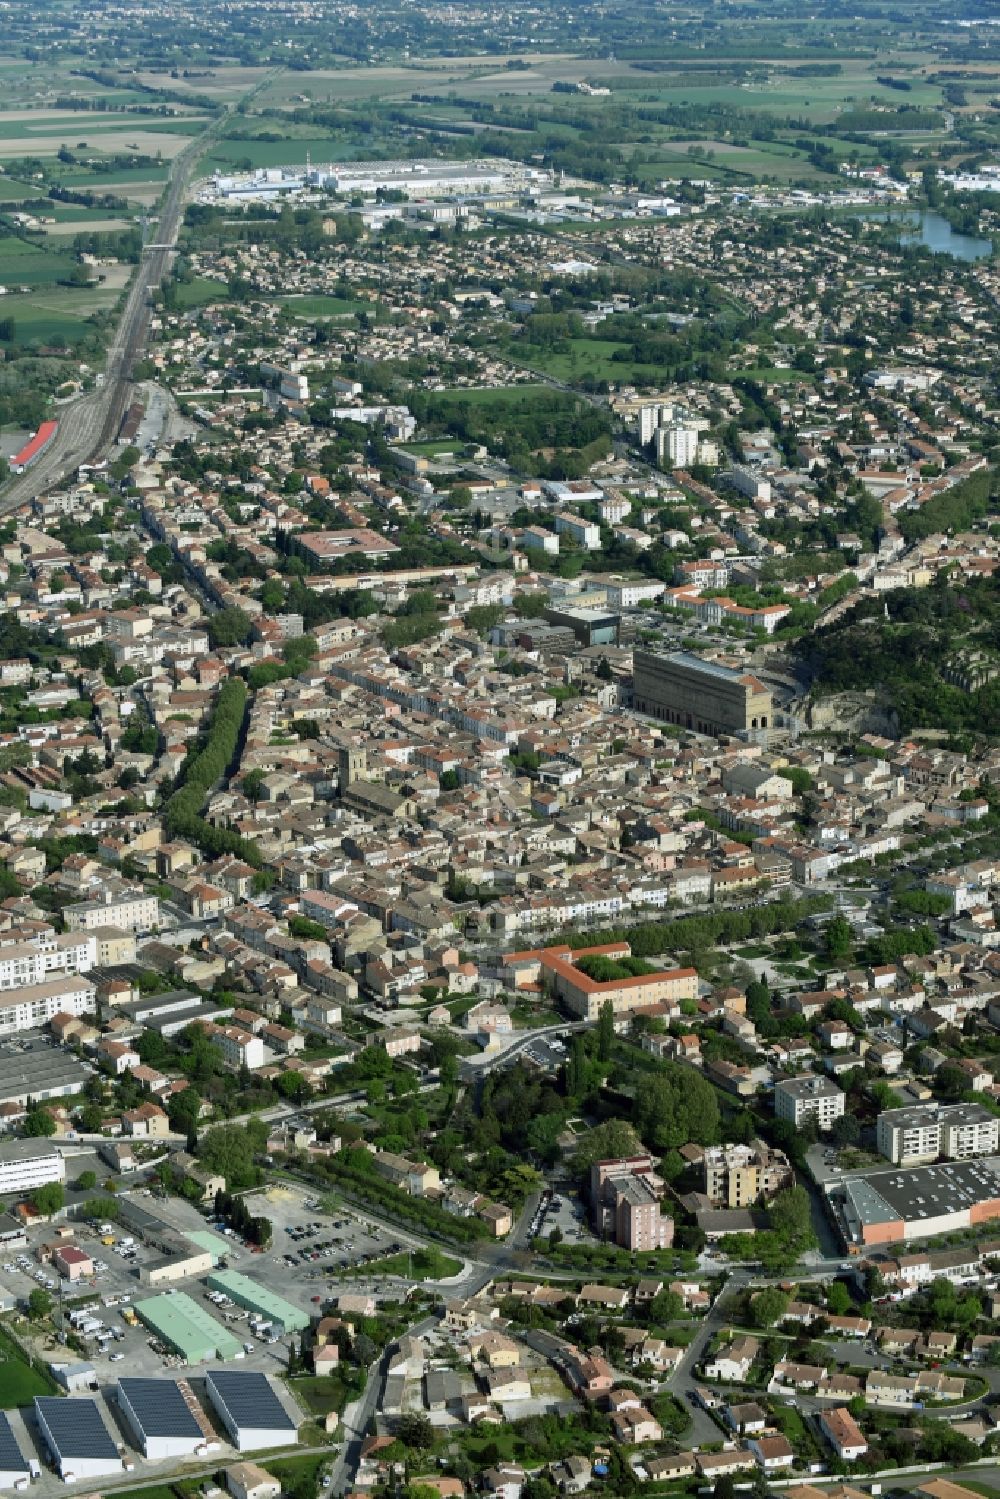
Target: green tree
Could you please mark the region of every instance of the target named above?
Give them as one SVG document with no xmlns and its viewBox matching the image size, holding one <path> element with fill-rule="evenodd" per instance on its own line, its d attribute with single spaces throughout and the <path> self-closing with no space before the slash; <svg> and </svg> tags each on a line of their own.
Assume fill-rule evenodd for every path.
<svg viewBox="0 0 1000 1499">
<path fill-rule="evenodd" d="M 849 1291 L 843 1282 L 834 1280 L 827 1288 L 827 1309 L 831 1316 L 845 1316 L 850 1314 L 853 1304 Z"/>
<path fill-rule="evenodd" d="M 91 1191 L 95 1188 L 97 1181 L 96 1171 L 91 1170 L 86 1170 L 80 1174 L 76 1181 L 76 1189 L 83 1191 Z"/>
<path fill-rule="evenodd" d="M 428 1416 L 422 1412 L 408 1412 L 401 1417 L 397 1426 L 397 1437 L 404 1446 L 419 1450 L 428 1450 L 434 1446 L 434 1428 Z"/>
<path fill-rule="evenodd" d="M 64 1206 L 65 1194 L 63 1186 L 57 1182 L 51 1182 L 38 1187 L 32 1194 L 32 1199 L 39 1212 L 46 1216 L 52 1216 Z"/>
<path fill-rule="evenodd" d="M 249 638 L 252 625 L 252 621 L 245 611 L 234 606 L 217 611 L 208 618 L 208 633 L 210 643 L 213 649 L 232 647 L 245 644 Z"/>
<path fill-rule="evenodd" d="M 785 1315 L 789 1302 L 788 1295 L 776 1287 L 768 1287 L 753 1295 L 750 1305 L 751 1321 L 756 1328 L 765 1329 L 773 1326 Z"/>
<path fill-rule="evenodd" d="M 573 1157 L 575 1169 L 581 1173 L 589 1171 L 591 1164 L 597 1160 L 627 1157 L 641 1153 L 642 1143 L 634 1127 L 629 1122 L 619 1119 L 609 1119 L 588 1132 L 577 1147 Z"/>
<path fill-rule="evenodd" d="M 635 1112 L 640 1135 L 654 1148 L 664 1151 L 691 1143 L 712 1144 L 719 1139 L 720 1117 L 716 1094 L 710 1083 L 689 1068 L 676 1063 L 666 1063 L 657 1071 L 642 1078 L 635 1092 Z"/>
<path fill-rule="evenodd" d="M 51 1114 L 43 1108 L 35 1106 L 28 1110 L 22 1129 L 23 1134 L 28 1137 L 52 1137 L 56 1131 L 56 1124 Z"/>
<path fill-rule="evenodd" d="M 614 1009 L 610 1000 L 606 1000 L 602 1005 L 599 1012 L 597 1030 L 597 1053 L 600 1061 L 609 1061 L 613 1053 L 615 1039 L 614 1018 Z"/>
<path fill-rule="evenodd" d="M 27 1303 L 29 1316 L 34 1321 L 40 1321 L 51 1313 L 53 1302 L 52 1296 L 47 1292 L 36 1287 L 29 1294 Z"/>
<path fill-rule="evenodd" d="M 852 950 L 852 935 L 850 926 L 843 915 L 837 914 L 826 928 L 824 945 L 827 956 L 834 961 L 843 962 L 850 958 Z"/>
</svg>

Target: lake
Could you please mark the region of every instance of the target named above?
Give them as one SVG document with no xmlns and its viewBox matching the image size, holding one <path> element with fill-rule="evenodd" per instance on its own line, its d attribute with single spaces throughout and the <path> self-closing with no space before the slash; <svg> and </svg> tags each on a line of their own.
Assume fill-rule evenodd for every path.
<svg viewBox="0 0 1000 1499">
<path fill-rule="evenodd" d="M 948 254 L 957 259 L 972 261 L 990 257 L 994 251 L 991 240 L 955 231 L 945 217 L 930 211 L 923 211 L 919 215 L 916 227 L 910 231 L 901 233 L 900 240 L 902 244 L 922 244 L 934 252 Z M 904 221 L 908 224 L 914 223 L 913 216 L 907 215 Z"/>
</svg>

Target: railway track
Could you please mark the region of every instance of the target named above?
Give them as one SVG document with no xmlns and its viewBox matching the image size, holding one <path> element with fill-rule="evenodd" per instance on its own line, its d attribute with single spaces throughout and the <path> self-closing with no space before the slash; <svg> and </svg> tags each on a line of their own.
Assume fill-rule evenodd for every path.
<svg viewBox="0 0 1000 1499">
<path fill-rule="evenodd" d="M 99 461 L 113 444 L 133 395 L 133 371 L 147 344 L 151 311 L 151 290 L 159 286 L 169 270 L 181 223 L 185 194 L 195 166 L 208 141 L 219 131 L 221 120 L 216 119 L 175 158 L 155 231 L 155 240 L 144 247 L 139 265 L 131 282 L 108 354 L 102 384 L 62 409 L 55 438 L 29 468 L 0 486 L 0 515 L 8 514 L 71 477 L 80 465 Z"/>
</svg>

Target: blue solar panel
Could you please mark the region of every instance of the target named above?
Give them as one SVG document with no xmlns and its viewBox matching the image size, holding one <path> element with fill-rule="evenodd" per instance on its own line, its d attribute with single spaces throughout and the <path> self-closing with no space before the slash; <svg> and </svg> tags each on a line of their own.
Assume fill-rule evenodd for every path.
<svg viewBox="0 0 1000 1499">
<path fill-rule="evenodd" d="M 219 1371 L 212 1371 L 207 1377 L 207 1384 L 215 1393 L 235 1427 L 245 1429 L 286 1429 L 294 1432 L 296 1428 L 263 1374 Z"/>
<path fill-rule="evenodd" d="M 107 1430 L 94 1400 L 85 1398 L 35 1397 L 35 1407 L 54 1443 L 59 1458 L 117 1459 L 119 1455 L 117 1447 Z"/>
<path fill-rule="evenodd" d="M 8 1419 L 4 1413 L 0 1411 L 0 1473 L 29 1473 L 28 1465 L 21 1452 Z"/>
<path fill-rule="evenodd" d="M 148 1437 L 187 1437 L 202 1439 L 202 1432 L 193 1414 L 175 1382 L 171 1380 L 150 1378 L 124 1378 L 119 1381 L 119 1390 L 135 1417 L 143 1433 Z"/>
</svg>

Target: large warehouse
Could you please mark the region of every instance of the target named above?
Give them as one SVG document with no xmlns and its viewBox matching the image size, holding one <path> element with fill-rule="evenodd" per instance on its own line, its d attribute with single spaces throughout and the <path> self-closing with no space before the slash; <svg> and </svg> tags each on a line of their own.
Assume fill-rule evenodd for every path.
<svg viewBox="0 0 1000 1499">
<path fill-rule="evenodd" d="M 234 1446 L 240 1451 L 258 1450 L 288 1445 L 296 1441 L 297 1428 L 278 1399 L 268 1380 L 262 1373 L 221 1371 L 213 1370 L 206 1373 L 206 1388 L 208 1396 Z"/>
<path fill-rule="evenodd" d="M 136 1446 L 146 1458 L 153 1460 L 190 1456 L 206 1443 L 206 1437 L 193 1398 L 172 1380 L 153 1378 L 123 1378 L 118 1382 L 117 1399 L 124 1420 L 134 1437 Z"/>
<path fill-rule="evenodd" d="M 229 1361 L 242 1351 L 239 1341 L 209 1314 L 207 1310 L 184 1292 L 162 1294 L 134 1304 L 136 1314 L 145 1325 L 189 1364 L 218 1360 Z"/>
<path fill-rule="evenodd" d="M 39 1429 L 59 1475 L 67 1482 L 112 1476 L 124 1472 L 124 1465 L 116 1444 L 105 1425 L 96 1402 L 90 1398 L 67 1398 L 35 1396 L 34 1407 Z"/>
<path fill-rule="evenodd" d="M 281 1335 L 291 1332 L 302 1332 L 309 1326 L 310 1319 L 308 1315 L 262 1285 L 238 1272 L 230 1270 L 221 1270 L 208 1275 L 206 1283 L 209 1288 L 227 1295 L 237 1306 L 256 1313 L 273 1324 L 275 1331 Z"/>
<path fill-rule="evenodd" d="M 848 1242 L 861 1246 L 893 1243 L 925 1238 L 974 1226 L 1000 1217 L 1000 1175 L 990 1163 L 970 1161 L 920 1167 L 904 1171 L 894 1168 L 862 1174 L 826 1184 L 826 1191 Z"/>
<path fill-rule="evenodd" d="M 0 1490 L 11 1489 L 28 1481 L 30 1472 L 28 1462 L 23 1456 L 8 1418 L 4 1412 L 0 1411 Z"/>
</svg>

